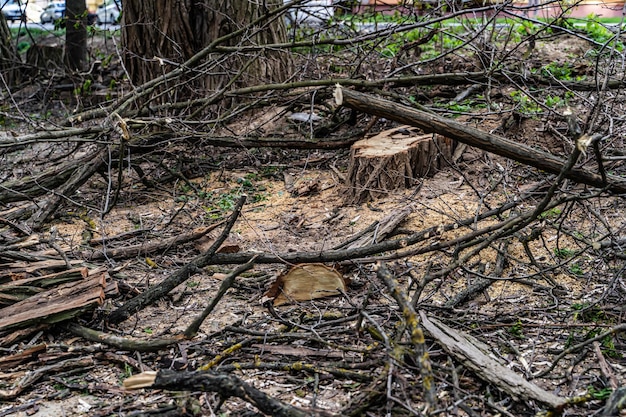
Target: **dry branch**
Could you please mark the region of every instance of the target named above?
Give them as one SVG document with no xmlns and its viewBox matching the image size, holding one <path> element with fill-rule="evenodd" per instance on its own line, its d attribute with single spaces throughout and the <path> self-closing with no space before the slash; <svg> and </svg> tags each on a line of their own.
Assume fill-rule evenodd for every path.
<svg viewBox="0 0 626 417">
<path fill-rule="evenodd" d="M 99 165 L 97 159 L 103 154 L 101 152 L 93 152 L 80 159 L 71 160 L 59 165 L 53 165 L 48 169 L 35 176 L 21 178 L 0 184 L 0 199 L 4 204 L 11 202 L 28 200 L 46 194 L 69 181 L 82 169 L 88 169 Z"/>
<path fill-rule="evenodd" d="M 22 363 L 29 361 L 37 357 L 41 353 L 46 352 L 47 344 L 38 344 L 40 345 L 31 346 L 27 348 L 20 352 L 2 357 L 0 360 L 0 371 L 5 371 L 10 370 L 16 367 Z"/>
<path fill-rule="evenodd" d="M 87 267 L 82 267 L 47 275 L 21 279 L 16 279 L 11 282 L 0 285 L 0 305 L 7 304 L 12 304 L 15 302 L 20 301 L 35 293 L 42 292 L 46 288 L 58 285 L 67 282 L 77 281 L 87 277 L 89 273 Z M 0 282 L 2 282 L 2 275 L 0 275 Z"/>
<path fill-rule="evenodd" d="M 418 127 L 427 132 L 434 132 L 470 145 L 514 160 L 554 174 L 560 173 L 566 161 L 559 157 L 513 141 L 503 137 L 492 135 L 449 119 L 386 100 L 367 94 L 356 92 L 337 86 L 335 91 L 336 103 L 360 111 Z M 615 193 L 626 193 L 626 180 L 620 177 L 612 175 L 607 175 L 605 184 L 601 175 L 584 168 L 576 168 L 567 173 L 567 178 L 589 185 L 600 188 L 606 188 Z"/>
<path fill-rule="evenodd" d="M 438 342 L 440 346 L 468 368 L 487 381 L 516 398 L 521 398 L 527 400 L 535 400 L 554 409 L 562 407 L 567 400 L 544 390 L 520 376 L 510 369 L 494 360 L 484 344 L 471 336 L 453 329 L 434 319 L 429 319 L 424 312 L 419 312 L 424 327 Z"/>
<path fill-rule="evenodd" d="M 178 372 L 166 370 L 155 372 L 147 372 L 131 377 L 124 381 L 124 386 L 129 389 L 142 388 L 164 389 L 178 391 L 185 390 L 190 391 L 215 392 L 225 399 L 231 397 L 236 397 L 252 404 L 265 414 L 278 417 L 296 417 L 331 416 L 331 414 L 321 410 L 304 410 L 282 402 L 257 389 L 235 376 L 210 372 Z"/>
<path fill-rule="evenodd" d="M 177 235 L 173 237 L 156 242 L 145 243 L 118 248 L 110 248 L 103 250 L 96 250 L 92 252 L 84 251 L 79 255 L 83 258 L 89 260 L 112 259 L 116 259 L 131 258 L 140 255 L 146 255 L 167 250 L 173 250 L 179 245 L 198 239 L 202 237 L 222 224 L 224 222 L 219 222 L 209 226 L 196 229 L 190 232 Z M 95 238 L 94 243 L 99 241 Z"/>
<path fill-rule="evenodd" d="M 122 337 L 109 334 L 84 327 L 74 323 L 69 323 L 66 328 L 74 334 L 93 342 L 105 344 L 121 350 L 145 352 L 153 352 L 165 349 L 170 346 L 179 343 L 183 340 L 183 336 L 178 336 L 165 339 L 148 339 L 144 340 L 126 337 Z"/>
<path fill-rule="evenodd" d="M 402 223 L 406 220 L 413 210 L 412 204 L 396 210 L 394 210 L 383 218 L 373 223 L 365 229 L 353 236 L 347 241 L 333 248 L 334 250 L 341 249 L 354 249 L 364 247 L 371 244 L 381 242 L 397 228 Z"/>
<path fill-rule="evenodd" d="M 419 319 L 417 313 L 409 302 L 404 291 L 401 288 L 398 283 L 389 270 L 384 264 L 379 264 L 377 270 L 377 276 L 384 282 L 392 296 L 399 305 L 404 321 L 416 354 L 415 361 L 419 366 L 419 370 L 422 381 L 422 386 L 424 391 L 425 399 L 431 409 L 435 409 L 437 400 L 435 386 L 434 378 L 431 366 L 431 362 L 425 344 L 424 334 L 419 324 Z"/>
<path fill-rule="evenodd" d="M 243 265 L 241 265 L 234 270 L 224 278 L 216 294 L 211 301 L 203 311 L 187 328 L 184 333 L 187 338 L 191 338 L 196 335 L 200 327 L 204 321 L 213 310 L 221 299 L 232 285 L 233 285 L 236 278 L 242 273 L 250 269 L 254 266 L 254 262 L 255 258 L 253 257 L 250 261 Z"/>
<path fill-rule="evenodd" d="M 0 400 L 7 400 L 16 398 L 26 389 L 30 387 L 49 374 L 62 372 L 63 371 L 71 371 L 76 372 L 76 370 L 82 367 L 92 367 L 95 362 L 93 356 L 86 356 L 88 357 L 72 358 L 58 362 L 53 364 L 40 367 L 30 372 L 25 373 L 25 375 L 11 387 L 7 389 L 0 389 Z"/>
</svg>

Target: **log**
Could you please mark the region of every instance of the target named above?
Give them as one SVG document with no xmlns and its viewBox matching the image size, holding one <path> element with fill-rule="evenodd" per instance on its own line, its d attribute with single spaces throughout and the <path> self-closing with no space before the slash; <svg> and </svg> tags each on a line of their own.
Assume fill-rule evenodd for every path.
<svg viewBox="0 0 626 417">
<path fill-rule="evenodd" d="M 418 178 L 434 175 L 438 170 L 447 165 L 446 160 L 451 159 L 454 146 L 453 141 L 440 135 L 426 134 L 409 126 L 400 126 L 382 132 L 372 137 L 355 142 L 351 148 L 350 161 L 346 181 L 348 188 L 346 195 L 348 204 L 361 204 L 375 199 L 392 191 L 405 189 L 414 186 Z"/>
<path fill-rule="evenodd" d="M 437 133 L 458 141 L 551 173 L 558 174 L 565 163 L 564 159 L 547 152 L 541 151 L 499 136 L 493 135 L 448 119 L 410 107 L 379 98 L 371 95 L 344 89 L 338 85 L 335 90 L 335 100 L 337 105 L 342 105 L 360 111 L 417 127 L 427 132 Z M 566 177 L 577 182 L 600 188 L 605 188 L 613 193 L 622 194 L 626 193 L 626 179 L 613 175 L 607 174 L 605 183 L 600 174 L 579 167 L 571 170 L 567 173 Z"/>
</svg>

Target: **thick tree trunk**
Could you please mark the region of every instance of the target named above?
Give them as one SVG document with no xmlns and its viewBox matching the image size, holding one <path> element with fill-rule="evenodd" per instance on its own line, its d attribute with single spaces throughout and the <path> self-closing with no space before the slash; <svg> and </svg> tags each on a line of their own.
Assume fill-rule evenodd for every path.
<svg viewBox="0 0 626 417">
<path fill-rule="evenodd" d="M 21 61 L 18 55 L 7 24 L 4 15 L 0 12 L 0 74 L 9 86 L 11 86 L 18 82 L 18 76 L 19 72 L 16 69 Z"/>
<path fill-rule="evenodd" d="M 68 70 L 73 71 L 81 71 L 85 69 L 87 53 L 87 33 L 86 29 L 87 23 L 87 18 L 86 5 L 84 0 L 66 0 L 66 33 L 65 56 L 65 60 Z"/>
<path fill-rule="evenodd" d="M 254 25 L 249 24 L 266 13 L 265 7 L 277 7 L 283 3 L 279 0 L 272 0 L 265 2 L 252 2 L 245 0 L 216 1 L 212 0 L 128 0 L 123 3 L 123 22 L 133 22 L 122 26 L 122 43 L 125 47 L 124 62 L 133 83 L 139 85 L 164 74 L 183 63 L 212 42 L 248 27 L 240 35 L 218 43 L 222 46 L 252 46 L 286 41 L 286 29 L 281 19 Z M 283 81 L 290 72 L 291 60 L 287 53 L 273 51 L 260 53 L 233 53 L 228 56 L 213 54 L 184 80 L 176 85 L 165 86 L 169 89 L 160 102 L 172 102 L 195 97 L 204 97 L 223 88 L 238 77 L 233 85 Z M 240 72 L 245 72 L 245 76 L 239 78 Z"/>
</svg>

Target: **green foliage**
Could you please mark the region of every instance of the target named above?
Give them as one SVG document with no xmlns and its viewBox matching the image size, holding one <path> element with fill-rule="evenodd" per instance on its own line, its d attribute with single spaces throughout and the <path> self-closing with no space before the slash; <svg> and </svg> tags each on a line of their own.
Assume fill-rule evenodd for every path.
<svg viewBox="0 0 626 417">
<path fill-rule="evenodd" d="M 541 68 L 541 74 L 546 77 L 552 77 L 558 80 L 568 81 L 572 80 L 572 65 L 569 63 L 560 64 L 553 62 Z"/>
<path fill-rule="evenodd" d="M 31 43 L 26 41 L 20 41 L 17 45 L 17 51 L 20 55 L 21 54 L 25 52 L 31 47 Z"/>
<path fill-rule="evenodd" d="M 584 274 L 584 272 L 581 266 L 577 263 L 574 263 L 569 266 L 569 268 L 570 272 L 576 275 L 580 276 Z"/>
<path fill-rule="evenodd" d="M 515 324 L 514 324 L 508 329 L 508 333 L 509 333 L 513 336 L 519 339 L 524 339 L 523 328 L 522 322 L 519 318 Z"/>
<path fill-rule="evenodd" d="M 588 36 L 595 41 L 602 44 L 612 41 L 611 44 L 619 51 L 623 51 L 623 43 L 615 41 L 615 33 L 610 30 L 603 25 L 598 17 L 598 16 L 592 14 L 587 17 L 585 25 L 585 31 Z"/>
<path fill-rule="evenodd" d="M 616 348 L 614 338 L 610 335 L 606 335 L 602 340 L 601 344 L 602 348 L 602 352 L 607 356 L 617 359 L 621 359 L 623 356 L 621 352 Z"/>
<path fill-rule="evenodd" d="M 87 95 L 91 94 L 92 79 L 86 79 L 85 80 L 82 85 L 74 89 L 74 95 L 77 96 Z"/>
<path fill-rule="evenodd" d="M 539 219 L 554 219 L 558 217 L 562 212 L 561 208 L 555 207 L 553 208 L 543 212 L 539 215 Z"/>
<path fill-rule="evenodd" d="M 534 115 L 541 112 L 540 106 L 531 98 L 525 93 L 518 90 L 510 92 L 510 96 L 517 105 L 519 112 L 529 115 Z"/>
<path fill-rule="evenodd" d="M 612 392 L 612 389 L 608 387 L 605 387 L 599 390 L 595 389 L 593 386 L 589 386 L 591 387 L 588 387 L 588 394 L 592 397 L 597 400 L 607 400 L 610 396 Z"/>
<path fill-rule="evenodd" d="M 575 253 L 576 252 L 572 250 L 567 248 L 554 248 L 554 253 L 557 258 L 564 259 L 571 258 Z"/>
<path fill-rule="evenodd" d="M 123 379 L 125 379 L 131 377 L 133 374 L 133 370 L 132 366 L 127 363 L 125 363 L 124 366 Z"/>
</svg>

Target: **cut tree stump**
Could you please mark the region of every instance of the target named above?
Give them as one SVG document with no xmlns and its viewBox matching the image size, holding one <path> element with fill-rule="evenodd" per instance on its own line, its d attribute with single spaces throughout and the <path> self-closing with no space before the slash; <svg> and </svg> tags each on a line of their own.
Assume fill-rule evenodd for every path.
<svg viewBox="0 0 626 417">
<path fill-rule="evenodd" d="M 347 198 L 347 204 L 359 204 L 367 202 L 394 191 L 409 188 L 415 185 L 417 179 L 432 175 L 445 166 L 452 156 L 454 149 L 454 141 L 443 136 L 435 134 L 425 134 L 420 130 L 406 125 L 384 131 L 373 137 L 355 142 L 352 146 L 346 183 L 348 187 Z"/>
</svg>

